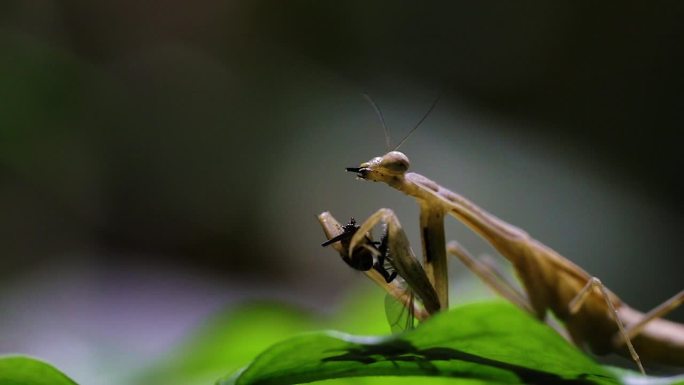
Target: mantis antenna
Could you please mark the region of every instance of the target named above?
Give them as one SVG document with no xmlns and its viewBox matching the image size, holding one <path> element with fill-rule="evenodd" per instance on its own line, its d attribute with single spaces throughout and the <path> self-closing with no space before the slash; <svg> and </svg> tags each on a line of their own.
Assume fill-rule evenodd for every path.
<svg viewBox="0 0 684 385">
<path fill-rule="evenodd" d="M 418 122 L 407 134 L 392 150 L 392 151 L 396 151 L 424 121 L 430 114 L 436 106 L 441 97 L 441 94 L 437 96 L 428 110 L 424 115 Z"/>
<path fill-rule="evenodd" d="M 365 99 L 369 102 L 374 109 L 382 125 L 385 135 L 386 147 L 389 152 L 391 147 L 390 138 L 390 133 L 385 121 L 383 114 L 379 107 L 370 96 L 370 95 L 364 92 L 363 95 Z"/>
<path fill-rule="evenodd" d="M 426 119 L 434 109 L 441 97 L 441 94 L 437 96 L 427 111 L 418 122 L 406 135 L 394 148 L 391 148 L 390 136 L 390 132 L 387 126 L 382 112 L 379 107 L 370 96 L 370 95 L 364 92 L 363 95 L 365 99 L 369 102 L 375 111 L 382 125 L 385 135 L 386 145 L 387 151 L 396 151 L 411 135 Z"/>
</svg>

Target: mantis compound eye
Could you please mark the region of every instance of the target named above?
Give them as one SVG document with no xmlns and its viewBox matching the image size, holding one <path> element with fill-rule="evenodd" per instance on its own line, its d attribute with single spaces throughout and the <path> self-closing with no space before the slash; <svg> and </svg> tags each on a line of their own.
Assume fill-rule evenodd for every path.
<svg viewBox="0 0 684 385">
<path fill-rule="evenodd" d="M 409 168 L 410 163 L 408 157 L 402 153 L 397 151 L 391 151 L 382 157 L 380 162 L 380 166 L 389 172 L 393 174 L 402 174 L 406 172 Z"/>
</svg>

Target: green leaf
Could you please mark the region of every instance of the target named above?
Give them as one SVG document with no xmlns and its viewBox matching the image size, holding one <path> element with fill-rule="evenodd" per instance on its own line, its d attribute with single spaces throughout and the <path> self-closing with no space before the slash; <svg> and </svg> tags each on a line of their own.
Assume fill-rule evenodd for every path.
<svg viewBox="0 0 684 385">
<path fill-rule="evenodd" d="M 160 384 L 169 385 L 201 385 L 214 383 L 217 378 L 248 364 L 265 349 L 277 342 L 304 332 L 326 329 L 334 329 L 356 334 L 389 334 L 389 329 L 381 304 L 385 295 L 371 282 L 362 280 L 358 286 L 353 288 L 334 315 L 326 317 L 303 309 L 278 303 L 268 302 L 248 303 L 218 314 L 201 323 L 196 330 L 177 346 L 158 359 L 155 364 L 127 378 L 127 383 L 138 385 Z"/>
<path fill-rule="evenodd" d="M 615 375 L 593 361 L 568 343 L 553 330 L 509 304 L 496 302 L 472 304 L 437 315 L 417 328 L 400 335 L 387 337 L 356 337 L 336 332 L 319 332 L 306 334 L 286 340 L 269 348 L 240 373 L 218 383 L 223 385 L 274 384 L 291 384 L 345 377 L 368 376 L 426 376 L 463 378 L 468 383 L 479 380 L 494 384 L 513 384 L 517 383 L 536 384 L 614 384 L 619 382 Z"/>
<path fill-rule="evenodd" d="M 0 385 L 76 385 L 76 383 L 54 367 L 42 361 L 24 356 L 0 356 Z"/>
<path fill-rule="evenodd" d="M 348 293 L 343 300 L 342 304 L 332 316 L 324 324 L 324 328 L 336 330 L 352 334 L 369 335 L 381 335 L 390 334 L 391 330 L 388 324 L 386 310 L 383 305 L 387 295 L 383 291 L 377 290 L 377 286 L 369 280 L 361 280 L 357 286 L 351 288 L 351 290 L 345 289 Z"/>
</svg>

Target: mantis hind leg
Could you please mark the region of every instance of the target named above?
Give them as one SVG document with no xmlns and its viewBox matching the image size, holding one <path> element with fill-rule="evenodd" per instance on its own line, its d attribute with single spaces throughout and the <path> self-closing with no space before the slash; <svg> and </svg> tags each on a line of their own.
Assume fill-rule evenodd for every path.
<svg viewBox="0 0 684 385">
<path fill-rule="evenodd" d="M 525 293 L 521 291 L 505 277 L 495 260 L 487 260 L 483 258 L 475 258 L 468 251 L 455 241 L 451 241 L 447 246 L 447 251 L 461 260 L 465 266 L 483 281 L 489 287 L 498 294 L 523 310 L 528 312 L 534 316 L 538 316 Z M 568 341 L 573 342 L 568 332 L 558 320 L 552 317 L 547 317 L 546 322 L 562 336 Z"/>
<path fill-rule="evenodd" d="M 626 344 L 632 359 L 636 364 L 642 374 L 646 374 L 638 354 L 634 348 L 630 338 L 626 331 L 624 326 L 618 315 L 617 311 L 611 300 L 607 290 L 600 280 L 596 277 L 592 277 L 570 302 L 568 308 L 571 314 L 577 313 L 586 299 L 587 299 L 589 294 L 593 292 L 597 289 L 609 308 L 610 312 L 618 327 L 621 340 Z"/>
<path fill-rule="evenodd" d="M 626 336 L 631 339 L 637 336 L 644 328 L 647 324 L 653 320 L 664 316 L 680 306 L 684 303 L 684 289 L 678 293 L 653 309 L 643 316 L 638 322 L 628 326 L 625 330 Z M 621 346 L 624 340 L 616 336 L 613 341 L 614 345 Z"/>
</svg>

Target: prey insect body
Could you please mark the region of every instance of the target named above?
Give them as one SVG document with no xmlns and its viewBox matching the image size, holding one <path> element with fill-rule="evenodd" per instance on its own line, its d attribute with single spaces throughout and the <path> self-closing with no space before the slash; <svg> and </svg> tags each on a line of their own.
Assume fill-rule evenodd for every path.
<svg viewBox="0 0 684 385">
<path fill-rule="evenodd" d="M 643 372 L 640 356 L 646 361 L 684 366 L 684 325 L 660 318 L 684 302 L 684 290 L 646 314 L 632 309 L 602 285 L 600 281 L 552 249 L 531 237 L 524 231 L 492 215 L 464 197 L 417 173 L 408 172 L 409 160 L 402 152 L 392 151 L 383 156 L 374 158 L 358 167 L 346 168 L 362 179 L 384 183 L 416 199 L 420 207 L 420 222 L 425 271 L 438 294 L 443 309 L 448 303 L 447 288 L 446 252 L 457 257 L 495 291 L 543 321 L 550 310 L 564 324 L 572 340 L 579 346 L 587 346 L 597 354 L 615 352 L 632 358 Z M 525 293 L 501 279 L 496 268 L 472 256 L 456 242 L 445 243 L 444 216 L 452 215 L 482 237 L 510 262 L 522 283 Z M 364 243 L 363 234 L 378 222 L 399 222 L 388 209 L 381 209 L 362 224 L 349 242 L 349 252 L 353 251 Z"/>
<path fill-rule="evenodd" d="M 385 309 L 388 322 L 393 332 L 398 332 L 410 329 L 414 327 L 415 309 L 420 306 L 414 302 L 415 298 L 413 292 L 403 278 L 399 277 L 389 254 L 388 241 L 388 230 L 386 225 L 379 241 L 373 241 L 370 235 L 366 235 L 362 246 L 355 249 L 353 253 L 349 253 L 349 242 L 359 228 L 354 218 L 351 218 L 349 223 L 341 226 L 341 233 L 322 243 L 324 247 L 339 242 L 338 248 L 344 251 L 339 254 L 343 260 L 353 269 L 366 272 L 372 269 L 382 277 L 389 288 L 391 283 L 395 293 L 389 292 L 385 300 Z"/>
<path fill-rule="evenodd" d="M 387 223 L 380 242 L 374 241 L 369 234 L 371 229 L 367 226 L 357 226 L 353 219 L 347 225 L 342 225 L 328 212 L 320 213 L 318 217 L 328 240 L 321 245 L 333 247 L 350 267 L 363 272 L 398 302 L 408 309 L 411 315 L 422 321 L 440 309 L 439 300 L 427 276 L 408 245 L 408 241 L 399 223 Z M 358 237 L 353 251 L 350 251 L 351 239 Z"/>
<path fill-rule="evenodd" d="M 392 268 L 388 256 L 388 244 L 387 231 L 385 231 L 379 242 L 372 241 L 370 237 L 366 235 L 363 247 L 357 248 L 352 254 L 341 254 L 342 260 L 355 270 L 366 271 L 373 269 L 379 273 L 384 278 L 386 283 L 390 283 L 398 276 L 396 271 L 389 272 Z M 354 234 L 358 231 L 359 227 L 356 223 L 355 219 L 351 218 L 349 223 L 341 226 L 342 232 L 338 235 L 331 238 L 321 245 L 324 247 L 337 242 L 341 242 L 341 247 L 347 251 L 349 248 L 349 243 Z"/>
</svg>

